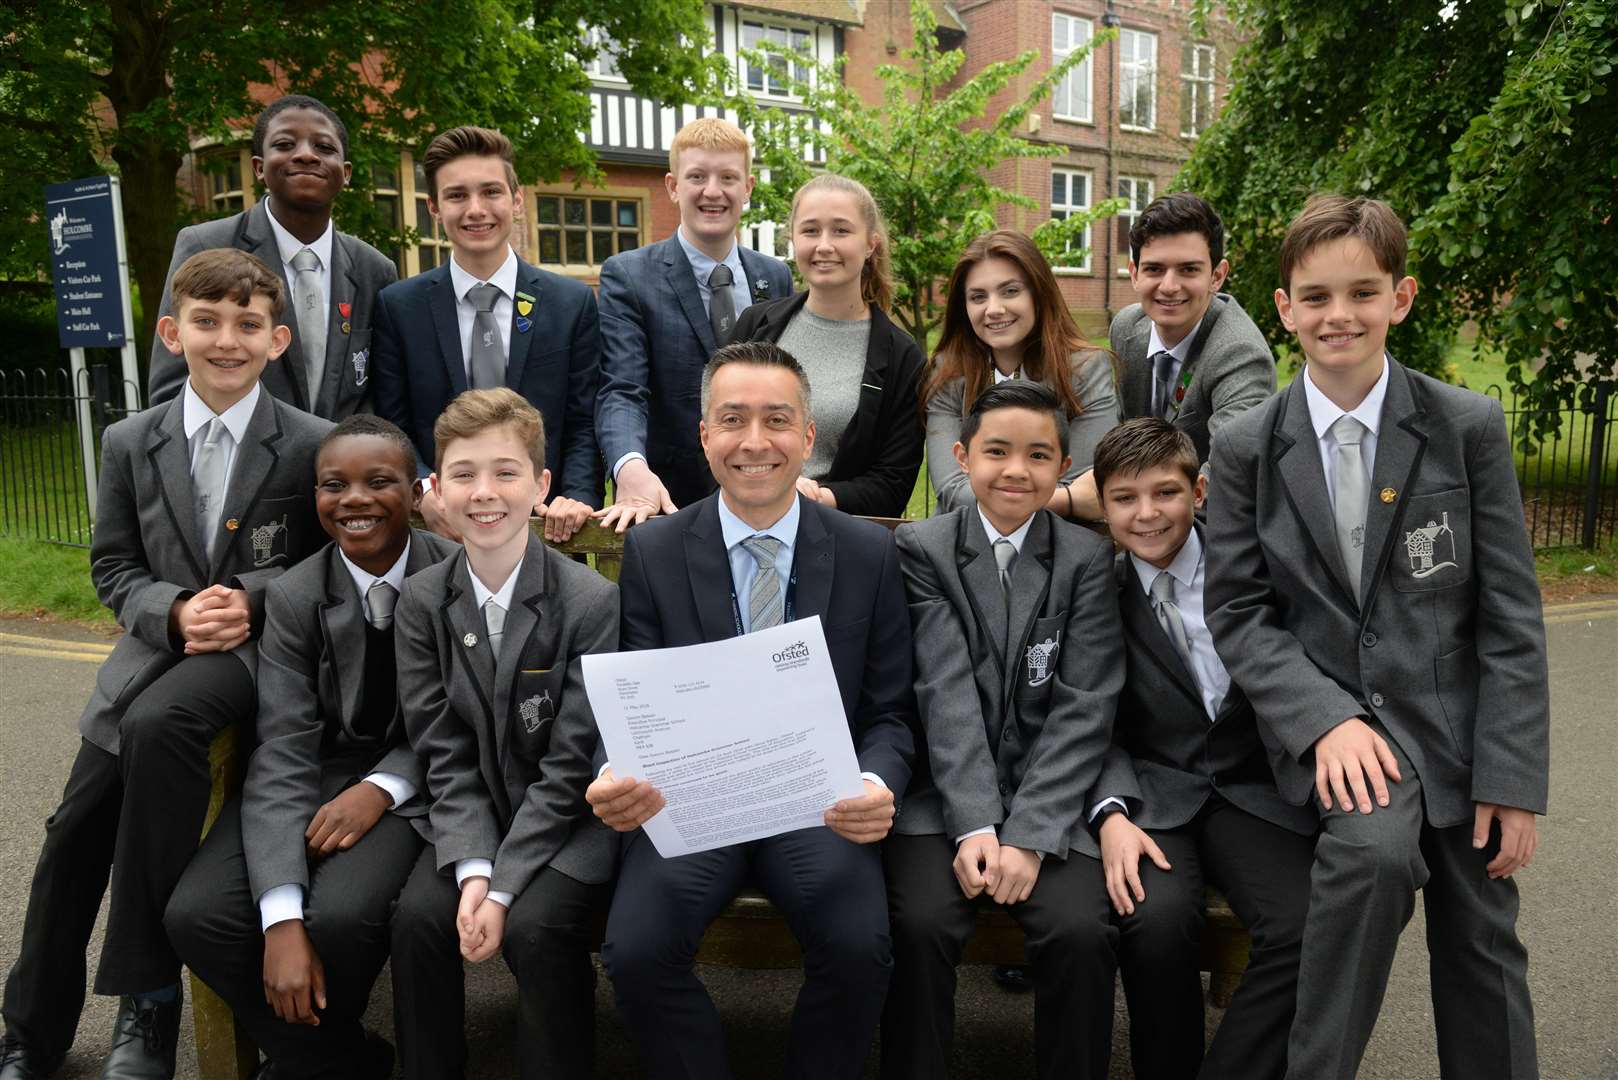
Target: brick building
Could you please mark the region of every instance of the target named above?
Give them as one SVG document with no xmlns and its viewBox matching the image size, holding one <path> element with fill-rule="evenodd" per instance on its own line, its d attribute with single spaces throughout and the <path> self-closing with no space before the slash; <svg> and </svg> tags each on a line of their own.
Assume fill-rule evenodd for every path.
<svg viewBox="0 0 1618 1080">
<path fill-rule="evenodd" d="M 1030 118 L 1026 138 L 1063 148 L 1057 158 L 1007 163 L 994 178 L 998 184 L 1033 198 L 1039 209 L 1004 208 L 1001 224 L 1025 230 L 1116 192 L 1138 211 L 1166 187 L 1223 100 L 1232 41 L 1228 27 L 1216 20 L 1209 37 L 1193 35 L 1186 0 L 933 0 L 941 44 L 967 54 L 959 78 L 967 80 L 986 65 L 1034 49 L 1039 57 L 1004 100 L 1046 74 L 1053 60 L 1107 26 L 1117 25 L 1120 39 L 1102 46 Z M 723 115 L 717 107 L 669 107 L 634 94 L 607 55 L 593 69 L 592 122 L 583 139 L 596 150 L 604 177 L 599 186 L 575 189 L 572 176 L 527 188 L 522 254 L 535 264 L 594 283 L 606 256 L 670 235 L 678 217 L 663 188 L 669 142 L 679 126 L 699 115 Z M 761 99 L 787 110 L 799 107 L 769 69 L 748 65 L 738 53 L 769 40 L 811 53 L 825 63 L 846 56 L 845 79 L 866 100 L 880 100 L 877 66 L 895 61 L 912 38 L 908 0 L 713 0 L 705 5 L 717 49 L 736 59 L 738 79 Z M 1107 315 L 1132 301 L 1126 273 L 1129 214 L 1095 228 L 1087 266 L 1060 270 L 1064 294 L 1088 330 L 1104 330 Z M 392 221 L 417 228 L 421 243 L 393 253 L 405 277 L 433 267 L 448 255 L 427 208 L 424 178 L 411 150 L 403 150 L 397 168 L 376 174 L 376 198 Z M 183 177 L 201 208 L 224 214 L 255 201 L 245 133 L 243 143 L 197 145 Z M 745 229 L 744 244 L 785 256 L 788 250 L 782 229 L 766 224 Z"/>
</svg>

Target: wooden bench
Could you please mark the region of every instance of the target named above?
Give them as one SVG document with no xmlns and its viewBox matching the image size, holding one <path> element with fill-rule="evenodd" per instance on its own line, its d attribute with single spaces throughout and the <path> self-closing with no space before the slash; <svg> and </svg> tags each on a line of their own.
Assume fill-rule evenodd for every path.
<svg viewBox="0 0 1618 1080">
<path fill-rule="evenodd" d="M 753 969 L 790 969 L 801 965 L 802 953 L 783 919 L 763 896 L 751 891 L 743 893 L 720 914 L 705 936 L 697 960 L 702 963 Z M 196 1050 L 202 1080 L 245 1080 L 257 1063 L 258 1051 L 222 1000 L 193 975 L 191 980 Z M 1247 964 L 1251 939 L 1222 897 L 1210 890 L 1201 950 L 1201 969 L 1210 973 L 1210 998 L 1218 1007 L 1227 1007 Z M 962 960 L 970 964 L 1018 964 L 1024 962 L 1023 935 L 1015 920 L 1003 910 L 986 909 L 979 914 L 977 929 Z M 238 751 L 236 729 L 228 728 L 215 739 L 209 756 L 213 783 L 204 836 L 226 801 L 240 790 L 246 758 Z M 591 523 L 569 542 L 555 546 L 561 553 L 585 556 L 601 575 L 617 582 L 622 558 L 622 536 Z M 891 528 L 900 522 L 896 519 L 872 519 Z"/>
</svg>

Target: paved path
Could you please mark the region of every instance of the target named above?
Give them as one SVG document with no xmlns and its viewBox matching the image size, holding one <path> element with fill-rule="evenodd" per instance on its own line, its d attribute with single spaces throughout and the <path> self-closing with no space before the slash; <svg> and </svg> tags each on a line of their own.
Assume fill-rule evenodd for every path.
<svg viewBox="0 0 1618 1080">
<path fill-rule="evenodd" d="M 1548 608 L 1553 713 L 1552 814 L 1542 822 L 1542 846 L 1534 865 L 1523 877 L 1522 932 L 1530 948 L 1542 1071 L 1547 1080 L 1618 1080 L 1618 840 L 1613 795 L 1618 789 L 1618 600 L 1606 599 Z M 0 620 L 0 781 L 0 947 L 0 964 L 8 968 L 16 954 L 28 881 L 42 836 L 40 823 L 55 805 L 77 744 L 75 724 L 109 640 L 105 635 L 71 628 Z M 1361 1074 L 1367 1080 L 1421 1080 L 1437 1076 L 1420 909 L 1401 948 L 1377 1032 Z M 957 1077 L 1005 1078 L 1032 1075 L 1032 999 L 1004 995 L 980 968 L 963 970 L 958 1000 Z M 703 970 L 726 1021 L 739 1080 L 778 1077 L 787 1018 L 797 986 L 796 973 Z M 496 960 L 471 972 L 468 983 L 472 1077 L 495 1079 L 516 1076 L 512 1056 L 515 1016 L 511 977 Z M 598 988 L 598 1076 L 629 1077 L 639 1074 L 603 977 Z M 92 997 L 63 1078 L 94 1078 L 108 1033 L 114 1005 Z M 1113 1077 L 1127 1079 L 1127 1017 L 1119 1003 Z M 385 974 L 373 998 L 370 1022 L 388 1032 L 390 1001 Z M 197 1076 L 188 1042 L 182 1049 L 181 1077 Z M 1209 1010 L 1210 1031 L 1219 1011 Z"/>
</svg>

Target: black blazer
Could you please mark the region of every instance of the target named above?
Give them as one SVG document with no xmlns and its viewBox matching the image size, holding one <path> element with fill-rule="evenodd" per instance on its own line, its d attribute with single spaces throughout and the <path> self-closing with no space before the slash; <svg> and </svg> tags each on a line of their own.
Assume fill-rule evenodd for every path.
<svg viewBox="0 0 1618 1080">
<path fill-rule="evenodd" d="M 550 496 L 564 495 L 600 507 L 602 499 L 602 476 L 594 429 L 594 409 L 600 374 L 600 330 L 595 295 L 588 285 L 536 268 L 518 259 L 517 289 L 534 298 L 529 330 L 520 329 L 526 320 L 514 306 L 505 383 L 543 413 L 546 439 L 546 463 L 552 474 Z M 468 386 L 451 273 L 448 263 L 382 290 L 377 307 L 374 346 L 374 396 L 377 413 L 400 426 L 416 445 L 425 473 L 434 461 L 433 425 L 445 406 Z"/>
<path fill-rule="evenodd" d="M 861 771 L 875 773 L 900 800 L 908 786 L 916 744 L 910 623 L 893 538 L 888 529 L 800 498 L 801 515 L 795 551 L 796 609 L 800 617 L 820 616 Z M 683 646 L 732 638 L 736 633 L 730 601 L 732 578 L 714 494 L 667 517 L 656 517 L 628 531 L 620 580 L 621 648 L 628 650 Z"/>
<path fill-rule="evenodd" d="M 874 305 L 870 307 L 871 325 L 858 407 L 842 438 L 824 483 L 835 495 L 838 509 L 853 515 L 898 517 L 904 514 L 922 461 L 924 436 L 918 405 L 918 386 L 925 359 L 917 343 Z M 784 299 L 751 306 L 741 313 L 732 341 L 779 341 L 788 323 L 805 306 L 807 291 Z"/>
<path fill-rule="evenodd" d="M 1233 681 L 1216 718 L 1210 722 L 1195 680 L 1157 620 L 1127 552 L 1115 556 L 1115 572 L 1128 666 L 1106 765 L 1085 810 L 1109 795 L 1125 799 L 1132 820 L 1143 829 L 1172 829 L 1190 822 L 1214 792 L 1239 808 L 1277 826 L 1302 835 L 1313 835 L 1319 821 L 1311 805 L 1293 806 L 1282 799 L 1276 787 L 1251 703 Z"/>
</svg>

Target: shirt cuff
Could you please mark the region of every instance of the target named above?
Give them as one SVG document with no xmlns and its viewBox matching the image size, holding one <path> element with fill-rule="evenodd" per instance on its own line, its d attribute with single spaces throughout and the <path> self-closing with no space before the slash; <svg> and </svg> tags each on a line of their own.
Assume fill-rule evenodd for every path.
<svg viewBox="0 0 1618 1080">
<path fill-rule="evenodd" d="M 976 836 L 988 834 L 989 835 L 994 835 L 996 830 L 994 826 L 985 826 L 962 834 L 954 839 L 958 847 L 967 839 Z"/>
<path fill-rule="evenodd" d="M 491 890 L 487 895 L 487 900 L 497 903 L 509 910 L 514 900 L 514 894 L 508 892 Z"/>
<path fill-rule="evenodd" d="M 640 460 L 644 461 L 647 459 L 643 453 L 632 451 L 623 455 L 616 461 L 612 467 L 612 476 L 615 482 L 619 472 L 625 464 L 632 460 Z"/>
<path fill-rule="evenodd" d="M 269 888 L 260 899 L 261 929 L 266 931 L 272 926 L 284 921 L 304 919 L 303 887 L 295 882 Z"/>
<path fill-rule="evenodd" d="M 877 785 L 885 790 L 891 790 L 888 785 L 884 782 L 880 776 L 872 772 L 862 772 L 860 775 L 863 780 L 867 780 Z"/>
<path fill-rule="evenodd" d="M 1119 797 L 1106 797 L 1095 804 L 1091 809 L 1086 820 L 1093 823 L 1099 814 L 1110 805 L 1116 805 L 1123 814 L 1128 818 L 1127 804 Z"/>
<path fill-rule="evenodd" d="M 493 865 L 492 860 L 484 858 L 465 858 L 458 861 L 455 868 L 457 887 L 463 887 L 466 879 L 472 877 L 479 877 L 492 878 Z"/>
<path fill-rule="evenodd" d="M 364 781 L 372 784 L 387 793 L 392 799 L 392 809 L 396 809 L 412 798 L 416 792 L 415 786 L 409 781 L 395 774 L 379 771 L 366 775 Z"/>
</svg>

